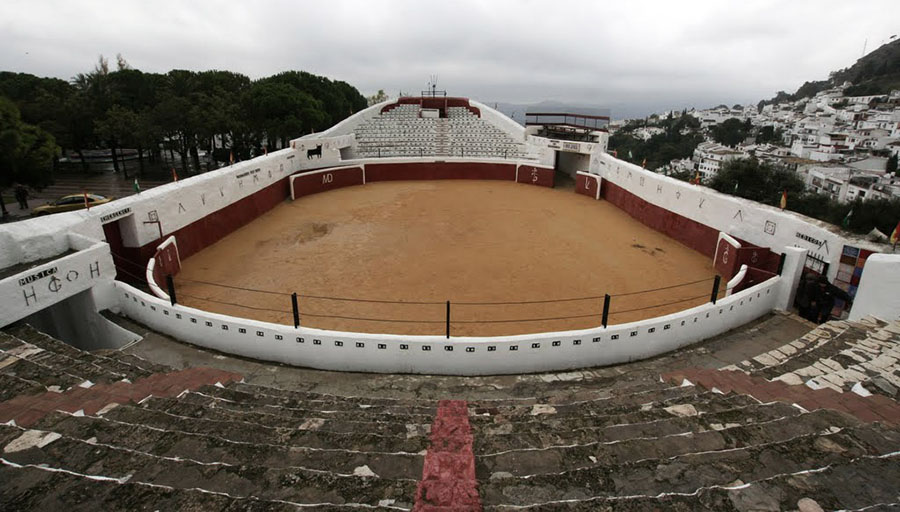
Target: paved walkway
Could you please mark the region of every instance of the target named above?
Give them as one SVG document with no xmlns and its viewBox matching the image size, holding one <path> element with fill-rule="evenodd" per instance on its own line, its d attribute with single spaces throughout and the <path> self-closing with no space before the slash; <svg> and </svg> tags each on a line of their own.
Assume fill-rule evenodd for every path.
<svg viewBox="0 0 900 512">
<path fill-rule="evenodd" d="M 134 178 L 131 176 L 137 172 L 133 169 L 129 174 L 130 178 L 126 179 L 120 174 L 116 174 L 110 171 L 86 174 L 73 173 L 57 174 L 54 179 L 54 183 L 40 191 L 32 190 L 28 201 L 29 209 L 21 211 L 12 196 L 12 191 L 7 191 L 6 195 L 11 202 L 6 204 L 11 219 L 4 219 L 4 221 L 19 220 L 30 217 L 31 209 L 63 196 L 85 192 L 118 198 L 134 195 Z M 139 183 L 142 190 L 146 190 L 169 182 L 172 179 L 162 179 L 156 178 L 139 179 Z"/>
</svg>

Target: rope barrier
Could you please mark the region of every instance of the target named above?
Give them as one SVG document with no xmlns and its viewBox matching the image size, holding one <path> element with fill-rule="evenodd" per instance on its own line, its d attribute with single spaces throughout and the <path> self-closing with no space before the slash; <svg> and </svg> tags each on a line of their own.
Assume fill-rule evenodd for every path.
<svg viewBox="0 0 900 512">
<path fill-rule="evenodd" d="M 555 317 L 530 318 L 526 319 L 512 319 L 490 320 L 452 320 L 450 324 L 480 324 L 503 323 L 511 323 L 528 322 L 545 321 L 562 320 L 584 318 L 599 318 L 599 314 L 595 314 Z"/>
<path fill-rule="evenodd" d="M 539 300 L 523 301 L 506 301 L 484 302 L 451 302 L 455 306 L 459 305 L 468 306 L 476 305 L 480 306 L 503 305 L 515 305 L 534 304 L 578 301 L 587 300 L 593 300 L 604 299 L 603 295 L 598 296 L 592 296 L 572 298 Z"/>
<path fill-rule="evenodd" d="M 547 299 L 512 301 L 450 301 L 455 306 L 488 306 L 542 304 L 572 302 L 603 299 L 605 295 L 595 295 L 591 296 L 573 297 L 555 299 Z M 309 299 L 366 303 L 412 305 L 443 305 L 446 301 L 418 301 L 371 299 L 305 294 L 298 294 L 298 298 Z M 290 293 L 251 288 L 180 277 L 177 280 L 184 283 L 194 283 L 256 293 L 261 293 L 282 296 L 291 296 Z M 611 294 L 611 298 L 617 298 L 661 291 L 713 281 L 714 277 L 667 286 L 616 294 Z M 116 257 L 144 271 L 146 267 L 142 267 L 126 259 L 118 256 Z M 134 274 L 124 271 L 135 278 Z"/>
<path fill-rule="evenodd" d="M 300 313 L 301 317 L 331 318 L 338 319 L 356 320 L 363 321 L 407 323 L 444 323 L 446 319 L 438 320 L 419 320 L 397 319 L 386 319 L 363 317 L 355 317 L 339 315 L 329 315 L 305 313 L 301 311 Z"/>
<path fill-rule="evenodd" d="M 681 303 L 699 299 L 708 298 L 709 294 L 705 294 L 700 296 L 683 299 L 655 305 L 638 308 L 635 308 L 627 310 L 611 312 L 611 315 L 621 314 L 651 309 L 657 308 L 669 305 Z"/>
<path fill-rule="evenodd" d="M 518 323 L 596 318 L 601 316 L 599 312 L 576 315 L 521 318 L 508 318 L 492 320 L 450 320 L 451 325 L 478 324 L 495 324 Z M 447 318 L 437 320 L 425 319 L 419 320 L 395 318 L 381 318 L 332 314 L 321 314 L 297 311 L 303 317 L 389 323 L 440 324 L 447 322 Z M 543 304 L 571 302 L 605 299 L 603 295 L 574 297 L 558 299 L 528 300 L 522 301 L 469 301 L 451 302 L 455 306 L 487 306 Z M 320 295 L 298 295 L 299 298 L 351 302 L 385 304 L 414 305 L 445 305 L 446 301 L 403 301 L 324 296 Z M 201 297 L 179 292 L 179 297 L 259 311 L 282 314 L 292 314 L 293 311 L 254 306 L 207 297 Z M 256 289 L 192 279 L 179 278 L 180 282 L 222 287 L 228 289 L 290 297 L 293 294 L 268 290 Z M 648 310 L 676 304 L 708 298 L 708 293 L 693 297 L 619 311 L 610 312 L 611 316 Z M 666 290 L 713 281 L 713 277 L 690 282 L 614 295 L 611 298 L 623 297 Z M 141 268 L 141 275 L 137 275 L 117 265 L 117 271 L 140 282 L 146 282 L 145 268 Z M 126 261 L 134 267 L 138 265 L 118 255 L 116 261 Z"/>
<path fill-rule="evenodd" d="M 315 295 L 297 294 L 300 298 L 328 300 L 336 301 L 359 302 L 373 303 L 396 304 L 423 305 L 441 305 L 445 304 L 445 301 L 398 301 L 374 299 L 345 298 L 339 297 L 321 296 Z"/>
<path fill-rule="evenodd" d="M 274 291 L 241 287 L 232 285 L 228 285 L 184 278 L 178 278 L 178 281 L 185 282 L 195 283 L 220 287 L 251 292 L 269 294 L 281 296 L 291 296 L 291 293 L 278 292 Z"/>
<path fill-rule="evenodd" d="M 644 293 L 650 293 L 658 291 L 667 290 L 685 286 L 688 286 L 714 280 L 714 278 L 707 278 L 701 280 L 663 287 L 632 292 L 623 293 L 614 295 L 611 295 L 612 298 L 629 296 L 636 295 Z"/>
<path fill-rule="evenodd" d="M 262 311 L 266 311 L 280 313 L 284 313 L 291 314 L 292 311 L 279 310 L 275 309 L 252 306 L 229 302 L 210 298 L 200 297 L 190 295 L 186 294 L 179 294 L 179 297 L 186 297 L 209 302 L 238 307 L 254 310 Z"/>
</svg>

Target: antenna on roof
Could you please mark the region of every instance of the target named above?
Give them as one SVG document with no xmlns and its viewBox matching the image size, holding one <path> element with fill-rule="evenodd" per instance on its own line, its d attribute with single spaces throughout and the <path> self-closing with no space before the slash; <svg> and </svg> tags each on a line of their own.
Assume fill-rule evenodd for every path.
<svg viewBox="0 0 900 512">
<path fill-rule="evenodd" d="M 432 74 L 431 76 L 430 74 L 429 85 L 428 89 L 429 88 L 432 97 L 436 96 L 437 79 L 437 75 L 436 74 Z"/>
<path fill-rule="evenodd" d="M 437 91 L 437 76 L 435 73 L 434 75 L 430 75 L 428 85 L 426 91 L 422 91 L 422 96 L 436 97 L 439 93 L 446 98 L 446 91 Z"/>
</svg>

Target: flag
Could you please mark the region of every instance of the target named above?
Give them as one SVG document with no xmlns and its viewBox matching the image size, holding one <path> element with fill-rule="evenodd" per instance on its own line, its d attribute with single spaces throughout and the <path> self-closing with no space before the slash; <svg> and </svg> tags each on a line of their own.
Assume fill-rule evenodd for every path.
<svg viewBox="0 0 900 512">
<path fill-rule="evenodd" d="M 642 162 L 642 168 L 645 168 L 646 166 L 646 158 L 644 158 Z"/>
<path fill-rule="evenodd" d="M 629 149 L 628 157 L 629 159 L 633 159 L 632 151 L 630 150 Z"/>
<path fill-rule="evenodd" d="M 734 190 L 735 195 L 738 191 L 739 186 L 739 182 L 737 180 L 735 183 Z"/>
<path fill-rule="evenodd" d="M 900 239 L 900 222 L 898 222 L 890 237 L 890 243 L 894 245 L 896 245 Z"/>
<path fill-rule="evenodd" d="M 268 154 L 267 145 L 263 147 L 264 151 L 265 156 L 266 155 Z"/>
<path fill-rule="evenodd" d="M 234 156 L 233 149 L 230 153 L 229 160 L 229 164 L 232 165 L 234 164 Z"/>
<path fill-rule="evenodd" d="M 178 177 L 176 171 L 174 167 L 171 168 L 172 173 L 173 181 L 176 182 L 178 181 Z"/>
<path fill-rule="evenodd" d="M 137 178 L 135 178 L 133 184 L 134 191 L 139 194 L 141 191 L 139 183 Z"/>
<path fill-rule="evenodd" d="M 842 227 L 846 228 L 845 229 L 849 228 L 851 217 L 853 213 L 853 208 L 851 208 L 851 209 L 845 217 L 842 222 Z"/>
<path fill-rule="evenodd" d="M 89 210 L 90 206 L 87 193 L 85 192 L 87 191 L 83 191 L 84 202 L 85 208 Z"/>
<path fill-rule="evenodd" d="M 692 181 L 693 184 L 698 185 L 700 184 L 701 180 L 700 174 L 699 171 L 697 171 L 693 180 Z"/>
<path fill-rule="evenodd" d="M 613 150 L 612 153 L 615 159 L 616 158 L 618 157 L 617 152 L 617 150 Z"/>
<path fill-rule="evenodd" d="M 783 211 L 786 208 L 787 204 L 787 194 L 786 190 L 784 190 L 780 202 L 780 206 Z"/>
</svg>

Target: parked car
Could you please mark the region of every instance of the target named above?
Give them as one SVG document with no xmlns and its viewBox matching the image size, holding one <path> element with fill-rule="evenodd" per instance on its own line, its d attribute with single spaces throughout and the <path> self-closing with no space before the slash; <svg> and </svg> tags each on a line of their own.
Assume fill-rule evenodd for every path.
<svg viewBox="0 0 900 512">
<path fill-rule="evenodd" d="M 32 209 L 32 215 L 37 216 L 83 209 L 89 206 L 94 206 L 110 202 L 114 198 L 91 194 L 74 194 L 64 196 L 55 201 L 46 204 Z M 88 199 L 86 205 L 85 195 Z"/>
</svg>

